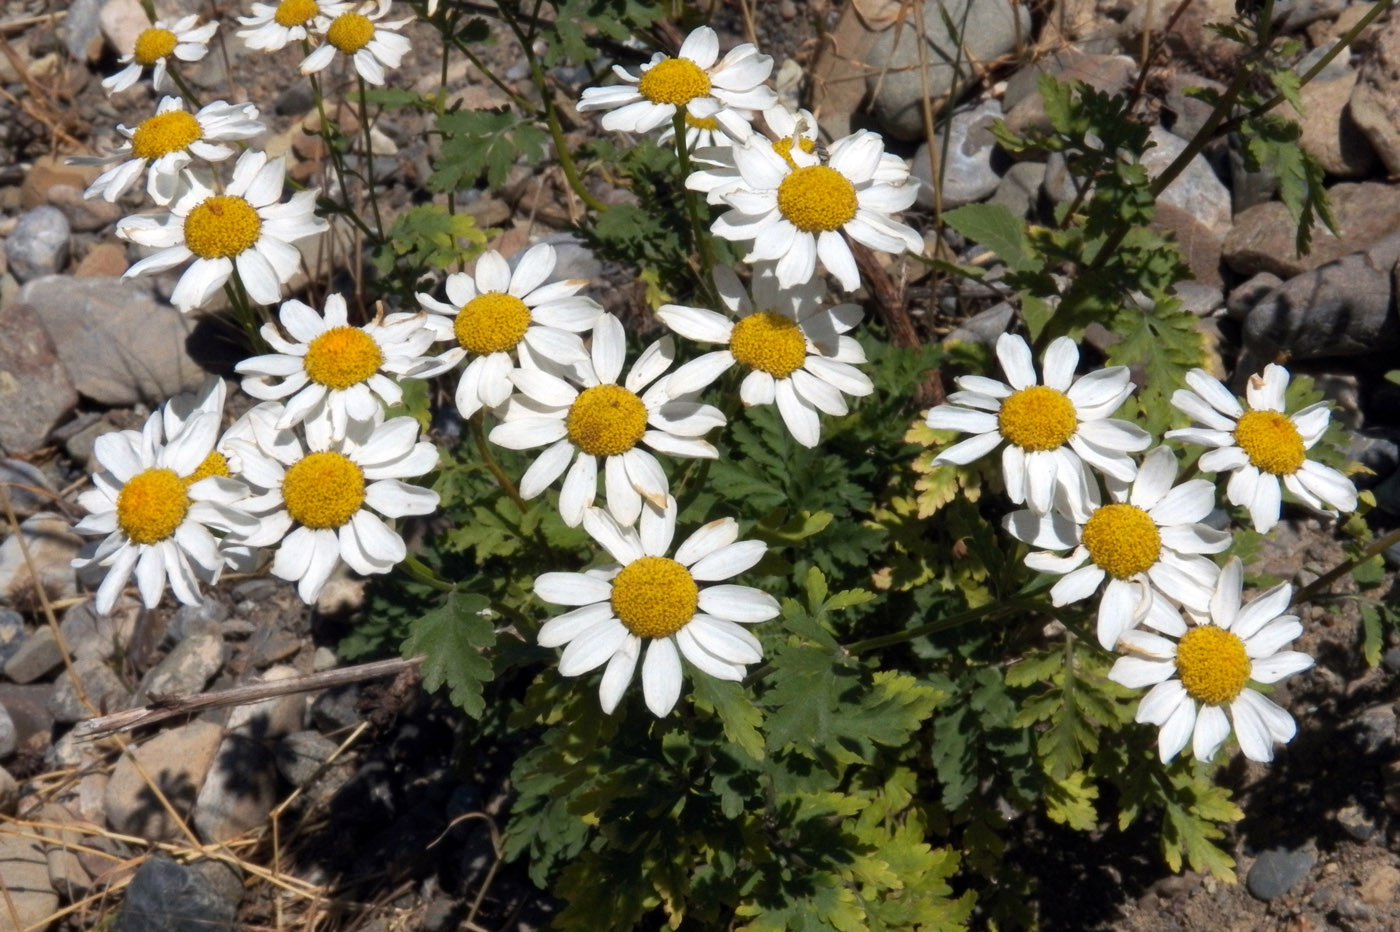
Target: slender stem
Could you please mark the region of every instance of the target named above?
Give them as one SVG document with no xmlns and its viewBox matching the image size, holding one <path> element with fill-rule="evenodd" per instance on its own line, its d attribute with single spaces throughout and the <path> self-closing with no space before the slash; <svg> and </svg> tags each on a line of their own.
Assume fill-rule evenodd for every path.
<svg viewBox="0 0 1400 932">
<path fill-rule="evenodd" d="M 190 87 L 171 62 L 167 60 L 167 73 L 172 79 L 184 98 L 193 109 L 199 109 L 202 105 L 199 97 Z"/>
<path fill-rule="evenodd" d="M 377 241 L 376 235 L 353 208 L 346 179 L 347 173 L 338 147 L 331 142 L 330 120 L 328 116 L 320 83 L 316 75 L 307 75 L 312 88 L 319 119 L 319 133 L 333 164 L 341 194 L 340 213 L 347 217 L 368 237 L 373 241 Z M 303 41 L 303 50 L 309 53 L 310 48 L 309 43 Z M 338 136 L 340 130 L 337 124 L 335 131 Z"/>
<path fill-rule="evenodd" d="M 556 157 L 569 185 L 586 205 L 596 212 L 603 212 L 608 208 L 586 189 L 574 163 L 553 101 L 551 89 L 537 57 L 534 53 L 532 43 L 521 29 L 513 14 L 507 11 L 507 5 L 502 4 L 499 9 L 502 18 L 519 42 L 530 69 L 533 82 L 540 94 L 547 126 L 554 144 Z"/>
<path fill-rule="evenodd" d="M 522 513 L 528 510 L 529 506 L 521 496 L 516 485 L 504 471 L 492 453 L 487 442 L 484 427 L 484 412 L 478 411 L 469 421 L 470 431 L 483 463 L 495 478 L 503 490 Z"/>
<path fill-rule="evenodd" d="M 1393 545 L 1400 542 L 1400 529 L 1396 529 L 1368 545 L 1358 556 L 1345 561 L 1295 592 L 1290 605 L 1298 605 L 1309 600 L 1315 595 L 1324 590 L 1339 578 L 1361 564 L 1371 559 Z"/>
<path fill-rule="evenodd" d="M 371 128 L 368 110 L 366 81 L 357 71 L 359 116 L 364 139 L 364 179 L 375 220 L 376 239 L 382 242 L 384 238 L 384 227 L 377 198 L 374 175 Z"/>
<path fill-rule="evenodd" d="M 700 263 L 700 286 L 710 300 L 714 300 L 713 271 L 715 263 L 712 243 L 700 213 L 699 193 L 685 187 L 685 199 L 694 244 Z M 686 136 L 685 109 L 677 109 L 673 119 L 674 136 L 682 180 L 682 186 L 692 171 Z"/>
<path fill-rule="evenodd" d="M 452 45 L 466 57 L 488 81 L 509 98 L 513 104 L 525 112 L 537 117 L 542 114 L 542 110 L 527 99 L 516 92 L 500 78 L 492 72 L 486 64 L 472 51 L 467 43 L 454 35 L 451 39 Z"/>
<path fill-rule="evenodd" d="M 266 313 L 252 303 L 236 267 L 225 287 L 225 291 L 248 338 L 248 350 L 255 354 L 266 353 L 270 348 L 260 333 L 260 325 L 268 320 Z"/>
</svg>

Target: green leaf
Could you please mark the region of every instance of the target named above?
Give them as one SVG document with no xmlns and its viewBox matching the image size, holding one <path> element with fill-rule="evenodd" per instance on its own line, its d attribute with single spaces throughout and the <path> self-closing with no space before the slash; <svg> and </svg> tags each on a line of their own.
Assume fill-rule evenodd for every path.
<svg viewBox="0 0 1400 932">
<path fill-rule="evenodd" d="M 1076 772 L 1063 779 L 1053 781 L 1046 786 L 1046 812 L 1051 820 L 1079 831 L 1092 831 L 1099 823 L 1093 802 L 1099 795 L 1097 787 L 1089 783 L 1086 773 Z"/>
<path fill-rule="evenodd" d="M 1026 271 L 1035 267 L 1026 233 L 1026 222 L 1001 204 L 973 204 L 957 208 L 942 215 L 946 223 L 970 240 L 992 250 L 1012 271 Z"/>
<path fill-rule="evenodd" d="M 421 668 L 424 688 L 431 693 L 444 685 L 449 687 L 451 701 L 474 719 L 480 716 L 484 709 L 482 685 L 492 678 L 492 666 L 483 653 L 494 645 L 496 637 L 494 624 L 487 599 L 479 595 L 453 591 L 440 607 L 425 614 L 413 623 L 401 646 L 402 657 L 427 656 Z"/>
<path fill-rule="evenodd" d="M 750 694 L 740 684 L 718 680 L 708 676 L 697 676 L 694 681 L 693 694 L 696 707 L 703 712 L 714 714 L 720 719 L 725 738 L 742 749 L 752 760 L 761 761 L 765 756 L 764 739 L 759 729 L 763 726 L 763 711 L 754 703 Z"/>
<path fill-rule="evenodd" d="M 530 119 L 520 117 L 511 110 L 497 110 L 454 111 L 439 118 L 436 129 L 443 137 L 440 156 L 425 184 L 428 190 L 438 193 L 456 191 L 471 187 L 483 176 L 492 190 L 500 189 L 511 167 L 520 159 L 534 165 L 544 157 L 549 139 L 548 134 Z"/>
</svg>

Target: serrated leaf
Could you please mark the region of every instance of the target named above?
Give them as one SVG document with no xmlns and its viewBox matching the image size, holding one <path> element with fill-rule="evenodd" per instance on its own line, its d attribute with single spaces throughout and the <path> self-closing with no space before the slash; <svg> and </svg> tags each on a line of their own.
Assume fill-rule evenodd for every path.
<svg viewBox="0 0 1400 932">
<path fill-rule="evenodd" d="M 1091 831 L 1097 826 L 1098 818 L 1093 802 L 1099 795 L 1097 787 L 1088 782 L 1088 776 L 1082 772 L 1076 772 L 1062 779 L 1054 780 L 1046 787 L 1046 812 L 1051 820 L 1079 831 Z"/>
<path fill-rule="evenodd" d="M 972 204 L 957 208 L 943 215 L 945 222 L 968 239 L 993 251 L 1012 271 L 1027 271 L 1035 266 L 1026 234 L 1026 222 L 1001 204 Z"/>
<path fill-rule="evenodd" d="M 511 110 L 491 110 L 457 111 L 445 114 L 438 119 L 437 130 L 443 137 L 440 155 L 424 185 L 431 191 L 439 193 L 455 191 L 474 186 L 478 179 L 484 178 L 493 190 L 499 189 L 504 183 L 510 169 L 519 158 L 531 165 L 543 159 L 549 139 L 548 134 L 530 119 L 522 118 Z"/>
<path fill-rule="evenodd" d="M 484 709 L 482 685 L 492 678 L 492 666 L 482 653 L 494 645 L 496 636 L 487 598 L 475 594 L 452 592 L 441 606 L 425 614 L 412 624 L 401 646 L 401 654 L 405 657 L 427 655 L 421 667 L 424 688 L 431 693 L 446 684 L 452 702 L 473 718 L 479 717 Z"/>
<path fill-rule="evenodd" d="M 762 711 L 753 701 L 750 695 L 740 684 L 718 680 L 708 676 L 697 676 L 694 681 L 693 694 L 696 707 L 704 712 L 716 715 L 720 720 L 726 740 L 740 747 L 752 760 L 759 761 L 765 758 L 764 738 L 760 730 L 764 720 Z"/>
</svg>

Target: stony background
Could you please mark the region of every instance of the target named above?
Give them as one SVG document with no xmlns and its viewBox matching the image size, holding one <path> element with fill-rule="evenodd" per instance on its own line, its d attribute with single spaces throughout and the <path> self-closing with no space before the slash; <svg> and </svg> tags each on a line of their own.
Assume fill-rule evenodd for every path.
<svg viewBox="0 0 1400 932">
<path fill-rule="evenodd" d="M 95 615 L 68 563 L 80 542 L 68 530 L 96 436 L 140 423 L 155 404 L 229 367 L 237 351 L 216 316 L 182 316 L 167 303 L 175 276 L 120 282 L 135 253 L 111 233 L 114 221 L 139 205 L 81 199 L 96 170 L 66 165 L 65 156 L 113 147 L 116 125 L 148 116 L 155 99 L 142 89 L 108 100 L 97 85 L 144 22 L 136 0 L 11 0 L 0 17 L 0 470 L 39 578 L 28 572 L 11 527 L 0 545 L 0 817 L 0 870 L 16 914 L 0 907 L 0 928 L 148 930 L 259 928 L 405 929 L 538 928 L 553 908 L 514 864 L 497 870 L 490 826 L 505 817 L 507 758 L 461 756 L 452 711 L 417 692 L 411 679 L 354 686 L 179 720 L 122 742 L 76 742 L 73 723 L 158 697 L 291 677 L 340 665 L 334 647 L 364 595 L 361 583 L 338 579 L 311 611 L 281 582 L 229 579 L 200 606 L 145 609 L 124 598 L 108 618 Z M 1180 241 L 1194 277 L 1178 288 L 1229 373 L 1246 374 L 1279 357 L 1319 379 L 1356 433 L 1352 454 L 1370 470 L 1382 528 L 1400 515 L 1400 389 L 1384 380 L 1400 341 L 1395 299 L 1400 263 L 1400 14 L 1381 20 L 1304 91 L 1303 142 L 1325 165 L 1340 235 L 1320 232 L 1311 255 L 1299 257 L 1273 179 L 1245 172 L 1233 139 L 1216 140 L 1161 197 L 1156 223 Z M 1048 929 L 1378 931 L 1400 928 L 1400 761 L 1396 711 L 1400 647 L 1373 671 L 1359 659 L 1355 608 L 1332 604 L 1313 609 L 1304 646 L 1320 660 L 1281 697 L 1297 711 L 1301 735 L 1270 769 L 1237 764 L 1227 773 L 1249 815 L 1233 839 L 1245 883 L 1235 887 L 1162 868 L 1152 828 L 1088 839 L 1032 822 L 1011 855 L 1043 881 L 1037 907 Z M 1012 161 L 987 130 L 999 118 L 1019 132 L 1045 125 L 1035 79 L 1044 72 L 1119 92 L 1138 79 L 1143 30 L 1159 30 L 1175 3 L 1100 0 L 928 0 L 785 0 L 753 5 L 759 42 L 782 62 L 776 81 L 787 98 L 812 106 L 830 133 L 877 127 L 928 182 L 930 145 L 949 148 L 941 207 L 991 200 L 1039 222 L 1077 190 L 1061 159 Z M 643 323 L 645 302 L 632 274 L 593 255 L 566 231 L 576 208 L 555 170 L 517 167 L 501 192 L 463 191 L 458 202 L 484 226 L 500 227 L 503 253 L 548 235 L 574 275 L 596 279 L 599 299 Z M 1154 126 L 1149 168 L 1164 168 L 1206 116 L 1184 89 L 1229 80 L 1232 50 L 1204 26 L 1233 15 L 1234 0 L 1195 0 L 1147 63 L 1143 116 Z M 231 40 L 188 74 L 198 88 L 254 100 L 274 127 L 265 148 L 288 156 L 294 179 L 315 183 L 323 154 L 308 93 L 285 80 L 298 59 L 290 49 L 271 69 Z M 885 265 L 917 339 L 995 340 L 1014 313 L 995 291 L 931 282 L 915 262 Z M 372 155 L 389 207 L 407 205 L 428 171 L 431 141 L 418 123 L 391 114 L 376 125 Z M 1298 513 L 1270 539 L 1261 567 L 1301 582 L 1342 558 L 1327 526 Z M 1276 13 L 1305 48 L 1302 72 L 1372 5 L 1358 0 L 1279 0 Z M 452 98 L 473 109 L 501 105 L 505 98 L 477 73 L 459 65 L 448 72 Z M 399 87 L 436 88 L 436 64 L 419 55 L 394 80 Z M 530 93 L 506 44 L 487 53 L 507 82 Z M 744 17 L 729 3 L 712 20 L 730 43 L 744 39 Z M 952 105 L 927 139 L 920 105 L 926 91 Z M 956 70 L 944 14 L 965 25 L 964 66 Z M 912 219 L 934 235 L 932 187 L 926 187 Z M 558 71 L 562 94 L 576 95 L 579 71 Z M 56 612 L 57 629 L 45 623 L 39 588 Z M 580 140 L 592 124 L 580 118 L 570 130 Z"/>
</svg>

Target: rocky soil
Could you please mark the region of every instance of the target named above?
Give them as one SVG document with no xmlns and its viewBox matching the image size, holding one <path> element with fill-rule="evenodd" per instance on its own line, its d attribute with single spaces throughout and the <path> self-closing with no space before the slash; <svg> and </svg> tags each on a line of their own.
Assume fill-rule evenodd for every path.
<svg viewBox="0 0 1400 932">
<path fill-rule="evenodd" d="M 65 164 L 65 156 L 111 149 L 117 121 L 134 125 L 155 102 L 145 90 L 108 99 L 98 86 L 143 20 L 136 0 L 11 0 L 0 15 L 0 474 L 15 512 L 0 544 L 0 817 L 0 930 L 332 929 L 535 929 L 553 906 L 496 847 L 508 796 L 506 755 L 463 754 L 451 709 L 418 691 L 411 675 L 219 709 L 95 743 L 74 738 L 75 722 L 172 696 L 291 678 L 343 666 L 334 648 L 365 594 L 357 580 L 339 579 L 310 611 L 279 581 L 230 578 L 200 606 L 145 609 L 129 597 L 100 617 L 68 564 L 80 542 L 69 530 L 97 435 L 138 424 L 163 399 L 229 367 L 237 352 L 214 317 L 182 316 L 167 303 L 174 276 L 120 282 L 135 254 L 111 230 L 136 201 L 113 205 L 80 197 L 97 170 Z M 1231 139 L 1217 140 L 1163 193 L 1156 222 L 1182 243 L 1194 278 L 1179 289 L 1230 372 L 1246 374 L 1279 357 L 1319 379 L 1356 433 L 1353 449 L 1380 504 L 1373 525 L 1400 521 L 1400 389 L 1384 380 L 1400 341 L 1396 296 L 1400 269 L 1400 131 L 1400 14 L 1381 20 L 1304 90 L 1303 142 L 1325 165 L 1339 234 L 1320 233 L 1311 254 L 1300 257 L 1273 179 L 1247 173 Z M 1400 928 L 1400 646 L 1372 670 L 1360 659 L 1356 604 L 1339 600 L 1314 609 L 1302 647 L 1319 659 L 1284 697 L 1299 714 L 1300 736 L 1271 768 L 1239 765 L 1228 773 L 1249 816 L 1232 837 L 1243 883 L 1233 886 L 1163 868 L 1151 830 L 1088 839 L 1031 824 L 1016 855 L 1044 884 L 1036 906 L 1047 929 L 1379 932 Z M 936 0 L 788 0 L 750 4 L 757 40 L 783 62 L 776 79 L 787 98 L 812 106 L 831 135 L 874 126 L 929 179 L 928 149 L 950 136 L 941 207 L 989 200 L 1041 221 L 1075 190 L 1062 159 L 1012 161 L 986 129 L 997 118 L 1019 131 L 1045 123 L 1035 78 L 1045 72 L 1116 92 L 1138 80 L 1144 29 L 1159 32 L 1175 3 L 1122 0 L 943 0 L 949 20 L 965 23 L 963 69 L 947 64 L 953 44 Z M 566 231 L 574 206 L 556 170 L 517 167 L 502 192 L 466 191 L 459 201 L 484 226 L 500 227 L 503 253 L 551 235 L 575 274 L 602 282 L 598 297 L 618 312 L 643 303 L 632 274 L 597 259 Z M 1154 122 L 1151 167 L 1162 169 L 1205 117 L 1184 89 L 1230 79 L 1230 49 L 1204 26 L 1234 14 L 1234 0 L 1196 0 L 1147 61 L 1143 112 Z M 258 102 L 273 127 L 267 150 L 288 155 L 294 179 L 316 181 L 323 166 L 309 94 L 280 79 L 298 60 L 290 49 L 267 69 L 231 37 L 189 76 L 200 90 Z M 896 260 L 886 271 L 918 338 L 991 341 L 1008 326 L 1012 309 L 992 295 L 922 278 L 923 266 Z M 373 152 L 389 210 L 410 203 L 427 171 L 432 142 L 415 120 L 392 117 L 378 123 Z M 1301 583 L 1342 558 L 1330 527 L 1297 514 L 1268 542 L 1261 569 Z M 1301 72 L 1372 5 L 1362 0 L 1279 0 L 1279 14 L 1302 47 Z M 499 106 L 506 98 L 473 68 L 449 71 L 450 94 L 469 109 Z M 392 79 L 400 87 L 437 88 L 437 63 L 420 54 Z M 741 5 L 719 4 L 712 21 L 730 44 L 747 37 Z M 499 45 L 489 60 L 506 81 L 527 94 L 524 69 Z M 927 139 L 920 105 L 926 89 L 952 105 Z M 931 187 L 913 218 L 933 232 Z M 555 72 L 564 96 L 576 95 L 577 72 Z M 421 50 L 433 33 L 419 23 L 407 29 Z"/>
</svg>

